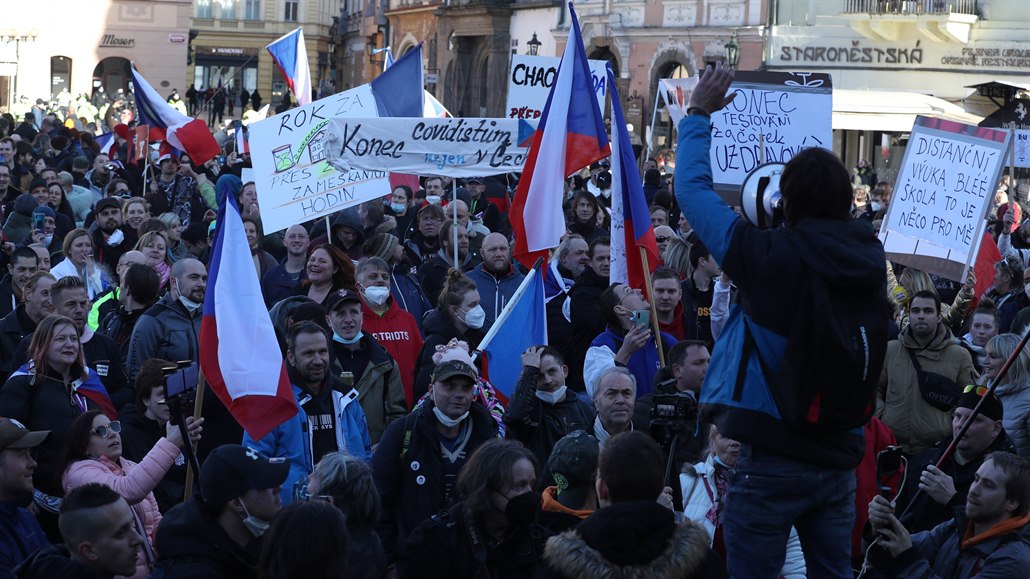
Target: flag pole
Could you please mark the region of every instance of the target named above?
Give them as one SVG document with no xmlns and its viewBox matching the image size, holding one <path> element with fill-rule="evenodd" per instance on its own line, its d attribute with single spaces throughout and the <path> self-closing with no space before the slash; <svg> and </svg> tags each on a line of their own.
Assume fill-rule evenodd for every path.
<svg viewBox="0 0 1030 579">
<path fill-rule="evenodd" d="M 460 271 L 461 267 L 458 258 L 458 233 L 457 228 L 458 222 L 456 201 L 457 201 L 456 193 L 457 195 L 456 179 L 452 176 L 452 198 L 451 202 L 453 215 L 452 220 L 454 224 L 452 228 L 452 239 L 454 262 L 454 268 Z"/>
<path fill-rule="evenodd" d="M 198 371 L 199 378 L 197 392 L 195 399 L 193 416 L 194 420 L 200 420 L 203 406 L 204 392 L 206 389 L 206 383 L 203 373 Z M 185 484 L 184 501 L 188 500 L 192 495 L 192 489 L 195 476 L 193 470 L 191 461 L 187 461 L 187 470 Z M 187 440 L 185 442 L 193 446 L 193 454 L 195 455 L 198 445 Z"/>
<path fill-rule="evenodd" d="M 536 259 L 536 261 L 531 269 L 496 319 L 490 329 L 473 352 L 471 356 L 473 362 L 477 359 L 478 355 L 483 352 L 494 338 L 503 324 L 510 316 L 511 312 L 519 301 L 535 277 L 539 273 L 538 269 L 543 261 L 542 257 Z"/>
<path fill-rule="evenodd" d="M 644 280 L 650 306 L 650 316 L 660 362 L 660 367 L 665 367 L 666 363 L 661 336 L 660 326 L 654 301 L 654 295 L 647 254 L 644 247 L 638 247 L 640 254 Z"/>
</svg>

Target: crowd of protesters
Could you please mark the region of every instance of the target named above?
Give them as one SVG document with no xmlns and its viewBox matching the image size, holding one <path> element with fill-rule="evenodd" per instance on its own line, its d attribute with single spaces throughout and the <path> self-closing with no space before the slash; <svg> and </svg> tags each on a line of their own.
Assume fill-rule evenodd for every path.
<svg viewBox="0 0 1030 579">
<path fill-rule="evenodd" d="M 0 222 L 3 226 L 0 299 L 0 577 L 725 577 L 742 556 L 734 507 L 754 499 L 731 482 L 737 469 L 755 468 L 758 444 L 735 440 L 696 410 L 675 424 L 653 419 L 654 406 L 673 396 L 695 408 L 732 309 L 749 299 L 719 263 L 725 247 L 708 248 L 681 209 L 674 181 L 653 158 L 643 163 L 643 182 L 660 256 L 649 293 L 610 280 L 612 175 L 607 160 L 596 163 L 565 182 L 566 235 L 544 268 L 548 344 L 528 348 L 511 399 L 496 390 L 472 356 L 528 272 L 513 257 L 508 215 L 517 175 L 452 180 L 432 174 L 330 217 L 275 232 L 262 230 L 259 190 L 240 176 L 251 160 L 227 139 L 223 157 L 199 165 L 183 154 L 156 154 L 145 173 L 126 145 L 133 121 L 109 125 L 117 137 L 113 152 L 99 150 L 96 125 L 66 122 L 40 104 L 18 121 L 0 122 Z M 771 577 L 819 576 L 828 555 L 843 559 L 835 565 L 889 575 L 967 577 L 979 569 L 999 576 L 1030 565 L 1030 351 L 1019 354 L 994 395 L 985 390 L 1030 323 L 1030 219 L 1022 219 L 1026 195 L 1012 181 L 1001 182 L 990 215 L 1002 256 L 989 289 L 978 296 L 973 275 L 962 284 L 886 261 L 878 264 L 892 333 L 860 464 L 838 470 L 837 488 L 848 500 L 850 548 L 828 554 L 810 538 L 813 526 L 802 518 L 777 530 L 777 551 L 763 563 Z M 201 418 L 171 416 L 164 376 L 181 361 L 196 362 L 218 192 L 234 195 L 241 212 L 255 270 L 284 358 L 299 413 L 259 440 L 246 435 L 214 395 L 206 397 Z M 863 171 L 851 178 L 837 159 L 827 154 L 815 162 L 843 177 L 850 207 L 838 219 L 872 231 L 887 211 L 892 187 Z M 764 500 L 788 502 L 788 478 L 749 478 Z M 904 468 L 877 473 L 876 454 L 897 444 L 905 455 Z M 950 405 L 923 396 L 926 373 L 956 390 Z M 938 466 L 938 457 L 984 397 L 981 410 L 954 454 Z M 190 494 L 186 446 L 197 443 L 201 469 Z M 660 335 L 634 321 L 654 303 Z M 199 91 L 186 92 L 191 108 Z"/>
</svg>

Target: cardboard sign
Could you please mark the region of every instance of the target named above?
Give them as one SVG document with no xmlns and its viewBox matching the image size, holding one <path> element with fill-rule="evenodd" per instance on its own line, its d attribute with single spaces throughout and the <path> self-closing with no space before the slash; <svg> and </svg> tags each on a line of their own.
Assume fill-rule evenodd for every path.
<svg viewBox="0 0 1030 579">
<path fill-rule="evenodd" d="M 1014 148 L 1014 166 L 1022 168 L 1030 168 L 1030 130 L 1025 130 L 1019 129 L 1015 131 L 1015 140 L 1013 144 Z"/>
<path fill-rule="evenodd" d="M 337 117 L 373 117 L 377 115 L 374 99 L 369 85 L 364 85 L 273 116 L 249 126 L 251 155 L 262 223 L 266 233 L 278 231 L 293 225 L 331 214 L 359 203 L 389 194 L 390 188 L 387 171 L 382 170 L 355 170 L 341 173 L 326 160 L 325 142 L 326 128 L 330 119 Z"/>
<path fill-rule="evenodd" d="M 679 122 L 686 114 L 687 109 L 689 105 L 690 96 L 696 85 L 698 80 L 695 76 L 691 78 L 675 79 L 659 79 L 658 95 L 666 106 L 675 127 Z"/>
<path fill-rule="evenodd" d="M 394 118 L 334 118 L 329 121 L 325 147 L 329 163 L 344 173 L 355 169 L 382 170 L 399 173 L 449 175 L 455 177 L 479 176 L 522 171 L 537 123 L 519 119 L 468 118 Z"/>
<path fill-rule="evenodd" d="M 919 116 L 914 124 L 879 236 L 889 259 L 958 281 L 965 279 L 966 269 L 975 258 L 985 223 L 984 218 L 991 204 L 1010 144 L 1010 132 Z"/>
<path fill-rule="evenodd" d="M 512 67 L 510 71 L 506 109 L 508 118 L 531 119 L 538 119 L 543 111 L 552 85 L 557 76 L 557 71 L 562 57 L 535 56 L 514 54 L 512 58 Z M 600 109 L 604 111 L 607 95 L 607 61 L 588 60 L 595 92 Z"/>
<path fill-rule="evenodd" d="M 710 158 L 716 190 L 726 194 L 736 195 L 747 175 L 760 164 L 772 162 L 786 162 L 803 149 L 814 147 L 832 149 L 832 89 L 830 75 L 821 73 L 748 72 L 738 72 L 727 94 L 736 93 L 736 97 L 726 108 L 713 114 L 711 118 L 713 126 Z"/>
</svg>

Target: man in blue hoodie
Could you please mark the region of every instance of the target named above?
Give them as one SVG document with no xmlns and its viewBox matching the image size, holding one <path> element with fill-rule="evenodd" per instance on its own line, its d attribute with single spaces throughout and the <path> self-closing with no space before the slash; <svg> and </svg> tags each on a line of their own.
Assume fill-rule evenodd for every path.
<svg viewBox="0 0 1030 579">
<path fill-rule="evenodd" d="M 812 437 L 786 426 L 761 367 L 764 362 L 775 375 L 785 354 L 791 329 L 803 307 L 800 297 L 807 275 L 819 275 L 829 287 L 843 286 L 882 293 L 886 304 L 885 254 L 868 222 L 850 218 L 852 188 L 847 170 L 832 152 L 817 148 L 801 150 L 784 168 L 780 181 L 786 227 L 762 230 L 741 219 L 714 191 L 709 152 L 711 144 L 711 117 L 731 103 L 736 93 L 727 94 L 734 71 L 721 63 L 714 69 L 707 69 L 691 96 L 690 107 L 679 125 L 675 189 L 680 207 L 702 242 L 738 287 L 741 306 L 734 306 L 715 347 L 700 399 L 707 419 L 715 423 L 722 435 L 742 442 L 738 464 L 731 477 L 723 527 L 731 577 L 776 578 L 784 560 L 786 543 L 792 524 L 798 530 L 810 576 L 850 578 L 850 534 L 854 519 L 855 468 L 865 452 L 861 429 L 835 431 Z M 874 351 L 883 351 L 887 335 L 870 337 Z M 744 346 L 749 336 L 754 348 Z"/>
</svg>

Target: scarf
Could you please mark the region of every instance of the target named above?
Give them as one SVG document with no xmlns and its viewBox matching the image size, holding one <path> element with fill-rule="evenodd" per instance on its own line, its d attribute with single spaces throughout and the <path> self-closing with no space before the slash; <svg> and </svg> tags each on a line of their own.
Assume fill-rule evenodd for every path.
<svg viewBox="0 0 1030 579">
<path fill-rule="evenodd" d="M 155 270 L 158 274 L 160 279 L 160 283 L 159 287 L 163 288 L 167 287 L 170 275 L 171 268 L 165 261 L 161 261 L 153 266 Z"/>
<path fill-rule="evenodd" d="M 715 528 L 721 527 L 721 525 L 727 492 L 729 469 L 722 465 L 713 457 L 713 477 L 716 488 L 714 494 L 709 484 L 709 479 L 703 476 L 703 480 L 712 503 L 709 509 L 705 515 L 706 519 L 712 523 Z"/>
</svg>

